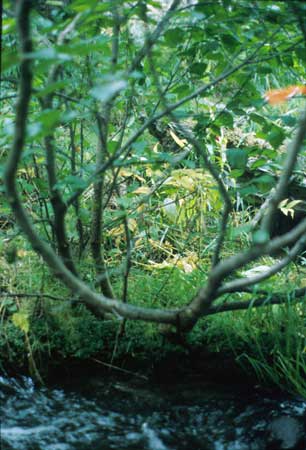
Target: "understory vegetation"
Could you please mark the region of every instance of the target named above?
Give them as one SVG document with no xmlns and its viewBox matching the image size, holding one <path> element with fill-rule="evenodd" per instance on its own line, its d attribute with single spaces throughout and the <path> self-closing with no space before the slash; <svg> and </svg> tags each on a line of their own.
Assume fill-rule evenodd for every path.
<svg viewBox="0 0 306 450">
<path fill-rule="evenodd" d="M 0 203 L 0 364 L 3 369 L 27 371 L 41 383 L 57 368 L 65 372 L 72 364 L 96 366 L 148 377 L 173 363 L 179 377 L 198 370 L 203 373 L 211 358 L 225 369 L 230 360 L 260 381 L 306 397 L 306 149 L 305 80 L 306 10 L 302 2 L 248 2 L 243 0 L 193 1 L 107 1 L 75 0 L 36 2 L 18 0 L 16 12 L 11 2 L 4 0 L 2 89 L 0 125 Z"/>
</svg>

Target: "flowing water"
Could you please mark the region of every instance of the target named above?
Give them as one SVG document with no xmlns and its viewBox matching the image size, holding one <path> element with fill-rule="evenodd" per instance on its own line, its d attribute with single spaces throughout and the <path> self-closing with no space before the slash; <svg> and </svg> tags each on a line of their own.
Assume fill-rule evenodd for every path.
<svg viewBox="0 0 306 450">
<path fill-rule="evenodd" d="M 18 379 L 2 376 L 0 380 L 1 420 L 1 450 L 82 450 L 89 449 L 100 450 L 119 449 L 143 450 L 255 450 L 306 449 L 305 431 L 306 413 L 306 402 L 302 399 L 293 399 L 284 395 L 267 393 L 256 387 L 223 387 L 211 383 L 181 384 L 162 386 L 128 380 L 104 378 L 106 376 L 83 378 L 73 383 L 47 387 L 35 387 L 31 379 L 26 377 Z"/>
</svg>

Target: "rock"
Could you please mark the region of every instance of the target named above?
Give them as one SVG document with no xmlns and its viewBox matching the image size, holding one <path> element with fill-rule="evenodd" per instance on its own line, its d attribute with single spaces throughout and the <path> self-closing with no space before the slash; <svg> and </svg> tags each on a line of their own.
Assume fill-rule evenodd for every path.
<svg viewBox="0 0 306 450">
<path fill-rule="evenodd" d="M 287 416 L 282 416 L 272 420 L 269 428 L 269 432 L 268 443 L 266 449 L 269 450 L 305 450 L 306 448 L 305 432 L 304 427 L 298 418 Z"/>
</svg>

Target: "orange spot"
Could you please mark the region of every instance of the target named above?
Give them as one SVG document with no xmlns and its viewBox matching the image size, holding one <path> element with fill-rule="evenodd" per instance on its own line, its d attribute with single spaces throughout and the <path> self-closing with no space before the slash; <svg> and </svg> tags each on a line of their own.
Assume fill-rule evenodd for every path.
<svg viewBox="0 0 306 450">
<path fill-rule="evenodd" d="M 271 90 L 266 93 L 264 99 L 272 105 L 274 105 L 279 104 L 291 99 L 293 97 L 297 95 L 306 95 L 306 86 L 290 86 L 285 88 L 279 89 Z"/>
</svg>

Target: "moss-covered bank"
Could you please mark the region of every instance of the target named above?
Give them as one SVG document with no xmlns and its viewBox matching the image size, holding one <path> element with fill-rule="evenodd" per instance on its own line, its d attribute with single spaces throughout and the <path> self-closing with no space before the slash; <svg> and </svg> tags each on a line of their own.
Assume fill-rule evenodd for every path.
<svg viewBox="0 0 306 450">
<path fill-rule="evenodd" d="M 100 320 L 95 317 L 81 305 L 73 306 L 68 302 L 59 303 L 55 301 L 28 300 L 16 313 L 8 313 L 2 320 L 0 339 L 1 366 L 7 371 L 28 373 L 37 378 L 37 371 L 43 380 L 51 380 L 55 377 L 65 378 L 79 374 L 112 371 L 126 373 L 131 376 L 154 379 L 160 382 L 178 382 L 186 379 L 216 381 L 223 383 L 239 383 L 249 379 L 281 386 L 288 390 L 304 395 L 306 358 L 296 331 L 298 315 L 293 308 L 289 315 L 285 308 L 269 308 L 265 310 L 229 313 L 203 320 L 185 340 L 176 336 L 164 337 L 157 326 L 147 323 L 127 321 L 123 329 L 122 322 L 111 320 Z M 288 319 L 294 321 L 291 331 Z M 278 333 L 275 325 L 278 318 Z"/>
</svg>

